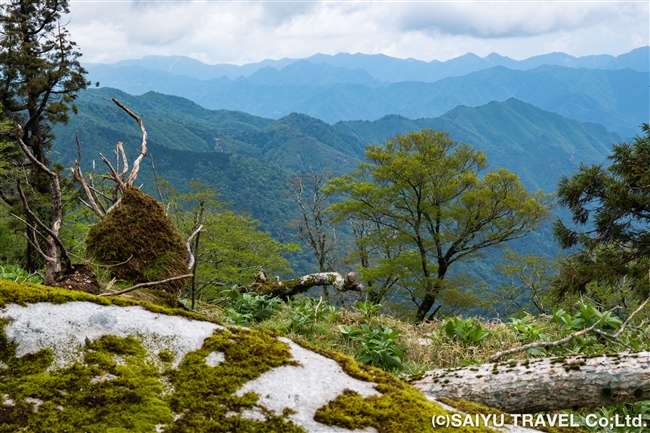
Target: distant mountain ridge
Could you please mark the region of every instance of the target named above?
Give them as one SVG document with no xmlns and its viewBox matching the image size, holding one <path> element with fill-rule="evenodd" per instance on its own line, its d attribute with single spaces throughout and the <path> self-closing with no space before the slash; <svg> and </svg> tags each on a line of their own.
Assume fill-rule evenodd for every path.
<svg viewBox="0 0 650 433">
<path fill-rule="evenodd" d="M 638 132 L 638 126 L 649 119 L 648 73 L 628 69 L 618 70 L 580 69 L 546 65 L 523 71 L 498 66 L 457 77 L 450 77 L 431 83 L 419 82 L 381 83 L 363 71 L 301 61 L 293 63 L 278 71 L 269 67 L 260 69 L 249 77 L 233 80 L 223 77 L 203 81 L 196 78 L 133 66 L 117 68 L 102 66 L 90 70 L 90 79 L 135 95 L 152 91 L 185 97 L 209 109 L 239 110 L 259 116 L 278 119 L 292 112 L 299 112 L 333 123 L 344 120 L 374 120 L 389 114 L 399 114 L 410 118 L 437 117 L 459 105 L 476 107 L 494 101 L 504 101 L 513 97 L 572 119 L 600 124 L 624 137 L 631 137 Z"/>
<path fill-rule="evenodd" d="M 231 209 L 248 213 L 262 222 L 262 228 L 280 239 L 289 239 L 288 222 L 296 218 L 296 207 L 288 195 L 287 179 L 309 168 L 319 169 L 323 163 L 335 175 L 353 170 L 363 158 L 365 144 L 381 143 L 394 134 L 424 128 L 445 129 L 455 141 L 464 141 L 487 153 L 490 168 L 505 167 L 516 173 L 530 190 L 541 188 L 551 192 L 555 189 L 558 175 L 574 173 L 580 163 L 603 163 L 613 143 L 622 141 L 618 135 L 608 132 L 603 126 L 571 120 L 515 99 L 487 104 L 476 108 L 458 107 L 437 118 L 412 120 L 400 115 L 386 116 L 374 122 L 364 121 L 342 122 L 332 125 L 304 114 L 292 113 L 277 120 L 259 117 L 238 111 L 206 109 L 186 99 L 152 92 L 135 97 L 117 89 L 101 88 L 84 91 L 77 100 L 79 114 L 72 116 L 69 125 L 57 124 L 54 130 L 57 138 L 52 149 L 52 159 L 70 168 L 76 158 L 75 131 L 79 132 L 83 154 L 82 167 L 90 172 L 93 160 L 98 162 L 96 172 L 104 171 L 98 154 L 111 155 L 117 141 L 123 141 L 130 160 L 138 154 L 141 137 L 139 129 L 133 120 L 109 100 L 115 97 L 142 117 L 149 136 L 149 154 L 154 159 L 158 177 L 167 181 L 172 188 L 185 192 L 189 179 L 205 183 L 219 192 L 223 201 L 232 203 Z M 554 255 L 557 249 L 547 231 L 532 234 L 529 239 L 512 245 L 521 252 Z M 138 181 L 151 195 L 158 196 L 149 156 L 142 165 Z M 307 252 L 292 258 L 294 269 L 302 273 L 315 272 Z M 478 273 L 488 279 L 492 268 L 486 264 L 487 272 Z"/>
<path fill-rule="evenodd" d="M 384 82 L 419 81 L 432 82 L 451 76 L 459 76 L 496 66 L 504 66 L 510 69 L 527 70 L 543 65 L 561 66 L 575 68 L 602 69 L 631 69 L 642 72 L 648 72 L 650 60 L 649 54 L 650 46 L 638 48 L 618 56 L 604 54 L 575 57 L 565 53 L 557 52 L 531 57 L 520 61 L 494 53 L 483 58 L 471 53 L 442 62 L 435 60 L 429 62 L 413 59 L 401 59 L 379 54 L 370 55 L 358 53 L 354 54 L 340 53 L 335 55 L 317 54 L 302 60 L 317 64 L 324 63 L 341 68 L 363 70 L 377 80 Z M 235 79 L 241 76 L 248 77 L 260 69 L 268 67 L 280 70 L 302 59 L 285 58 L 278 60 L 266 60 L 240 66 L 229 64 L 209 65 L 188 57 L 180 56 L 148 56 L 141 59 L 126 60 L 107 65 L 113 68 L 133 66 L 206 80 L 225 76 L 230 79 Z M 92 70 L 100 64 L 88 63 L 84 65 Z"/>
<path fill-rule="evenodd" d="M 350 121 L 336 123 L 333 127 L 342 132 L 350 133 L 370 143 L 381 144 L 396 134 L 427 128 L 447 131 L 454 140 L 468 143 L 485 152 L 491 167 L 503 167 L 517 173 L 530 190 L 543 189 L 548 192 L 555 191 L 559 176 L 576 171 L 578 163 L 601 164 L 605 162 L 613 143 L 622 140 L 618 135 L 609 133 L 603 126 L 575 121 L 541 109 L 516 99 L 512 98 L 504 102 L 493 102 L 474 108 L 460 106 L 436 118 L 412 120 L 402 116 L 390 115 L 372 122 Z"/>
</svg>

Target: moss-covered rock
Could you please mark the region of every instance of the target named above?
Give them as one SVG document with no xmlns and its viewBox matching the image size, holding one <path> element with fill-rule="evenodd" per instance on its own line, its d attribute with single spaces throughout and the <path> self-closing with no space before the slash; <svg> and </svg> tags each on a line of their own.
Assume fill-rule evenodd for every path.
<svg viewBox="0 0 650 433">
<path fill-rule="evenodd" d="M 271 331 L 224 327 L 194 318 L 190 313 L 124 300 L 100 298 L 88 294 L 0 280 L 0 432 L 196 432 L 339 433 L 357 429 L 369 432 L 394 433 L 410 432 L 487 433 L 493 431 L 485 427 L 433 428 L 430 417 L 449 413 L 411 386 L 380 370 L 358 364 L 350 358 L 335 353 L 299 346 Z M 77 352 L 69 358 L 60 348 L 67 344 L 66 352 Z"/>
<path fill-rule="evenodd" d="M 113 277 L 135 283 L 161 280 L 188 273 L 187 265 L 188 259 L 186 248 L 179 232 L 166 216 L 163 208 L 154 198 L 145 194 L 137 188 L 131 187 L 124 193 L 119 204 L 107 213 L 106 217 L 91 228 L 87 238 L 87 253 L 98 263 L 111 266 L 110 271 Z M 162 289 L 175 293 L 183 287 L 183 280 L 160 285 Z"/>
</svg>

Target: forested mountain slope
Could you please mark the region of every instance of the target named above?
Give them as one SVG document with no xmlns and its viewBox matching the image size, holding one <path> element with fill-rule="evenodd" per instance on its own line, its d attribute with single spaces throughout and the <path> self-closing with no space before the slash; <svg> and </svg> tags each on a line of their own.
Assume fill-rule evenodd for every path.
<svg viewBox="0 0 650 433">
<path fill-rule="evenodd" d="M 541 188 L 548 192 L 555 190 L 557 180 L 561 175 L 574 172 L 580 163 L 603 163 L 611 148 L 612 143 L 622 141 L 618 135 L 609 132 L 601 125 L 571 120 L 557 114 L 542 110 L 530 104 L 512 98 L 504 102 L 494 102 L 474 108 L 458 107 L 437 118 L 412 120 L 402 116 L 390 115 L 375 121 L 350 121 L 335 123 L 334 128 L 353 134 L 370 143 L 383 143 L 394 134 L 428 128 L 448 131 L 455 140 L 469 143 L 485 152 L 492 167 L 504 167 L 518 174 L 529 188 L 535 190 Z"/>
<path fill-rule="evenodd" d="M 139 150 L 140 132 L 135 123 L 109 100 L 115 97 L 142 116 L 149 134 L 149 153 L 153 156 L 158 174 L 182 192 L 188 180 L 197 180 L 217 188 L 233 208 L 249 212 L 263 223 L 263 228 L 277 235 L 286 231 L 286 223 L 295 217 L 296 208 L 288 195 L 286 181 L 298 171 L 328 163 L 328 169 L 336 173 L 353 170 L 362 158 L 365 143 L 382 143 L 394 133 L 429 128 L 448 130 L 453 139 L 466 142 L 486 152 L 491 168 L 506 167 L 517 173 L 530 189 L 553 190 L 558 176 L 574 172 L 580 162 L 603 162 L 612 143 L 621 139 L 598 125 L 578 122 L 513 99 L 503 102 L 494 102 L 477 108 L 459 107 L 438 118 L 412 120 L 399 116 L 388 116 L 374 122 L 342 122 L 333 126 L 306 115 L 294 113 L 276 121 L 233 111 L 205 109 L 183 98 L 151 93 L 134 97 L 115 89 L 102 88 L 85 91 L 78 100 L 79 114 L 72 117 L 69 125 L 55 127 L 57 138 L 53 151 L 55 159 L 71 168 L 77 155 L 74 134 L 79 131 L 85 169 L 90 170 L 92 159 L 98 163 L 98 172 L 104 169 L 99 158 L 100 152 L 112 159 L 115 141 L 124 141 L 127 154 L 133 159 Z M 139 178 L 149 192 L 156 195 L 151 165 L 147 159 Z"/>
</svg>

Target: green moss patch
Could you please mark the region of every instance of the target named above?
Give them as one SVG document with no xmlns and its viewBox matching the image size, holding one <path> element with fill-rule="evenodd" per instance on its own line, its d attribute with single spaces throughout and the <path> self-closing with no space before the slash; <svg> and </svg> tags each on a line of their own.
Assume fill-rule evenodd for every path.
<svg viewBox="0 0 650 433">
<path fill-rule="evenodd" d="M 232 329 L 216 333 L 206 341 L 203 349 L 187 354 L 178 370 L 170 373 L 171 382 L 175 389 L 171 399 L 171 408 L 181 416 L 167 432 L 241 432 L 296 433 L 305 431 L 284 417 L 289 414 L 276 415 L 263 410 L 266 421 L 255 421 L 237 416 L 243 410 L 253 408 L 259 397 L 252 392 L 239 397 L 232 395 L 245 383 L 255 379 L 265 372 L 282 365 L 294 365 L 288 345 L 277 340 L 277 334 L 267 330 L 258 330 Z M 224 353 L 226 361 L 214 367 L 209 367 L 204 360 L 212 352 Z"/>
<path fill-rule="evenodd" d="M 455 433 L 494 432 L 494 430 L 482 427 L 445 428 L 432 426 L 432 416 L 449 414 L 441 406 L 429 400 L 417 389 L 382 370 L 361 364 L 348 357 L 332 351 L 311 347 L 303 342 L 301 343 L 304 347 L 336 361 L 348 375 L 361 380 L 377 383 L 376 389 L 382 394 L 378 396 L 361 397 L 358 393 L 350 391 L 345 392 L 327 405 L 316 412 L 315 420 L 321 423 L 351 429 L 369 427 L 374 427 L 379 433 L 428 432 Z"/>
<path fill-rule="evenodd" d="M 44 350 L 19 358 L 15 358 L 15 347 L 7 343 L 2 331 L 0 338 L 3 342 L 2 360 L 7 364 L 7 368 L 0 370 L 0 396 L 4 396 L 0 411 L 0 432 L 13 432 L 20 431 L 44 433 L 53 432 L 155 432 L 155 425 L 173 421 L 172 411 L 162 394 L 163 389 L 156 368 L 146 361 L 146 352 L 135 339 L 107 336 L 87 345 L 84 351 L 84 361 L 63 369 L 46 371 L 53 359 L 51 350 Z"/>
</svg>

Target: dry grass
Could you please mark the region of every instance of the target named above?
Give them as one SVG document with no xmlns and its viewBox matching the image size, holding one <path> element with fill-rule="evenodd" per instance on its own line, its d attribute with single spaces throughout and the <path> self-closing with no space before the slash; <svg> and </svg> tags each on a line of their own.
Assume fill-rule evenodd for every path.
<svg viewBox="0 0 650 433">
<path fill-rule="evenodd" d="M 292 318 L 297 311 L 285 303 L 270 319 L 252 326 L 279 330 L 287 337 L 294 340 L 306 342 L 314 346 L 333 350 L 353 357 L 360 344 L 349 341 L 340 330 L 340 326 L 360 327 L 363 323 L 370 323 L 371 327 L 388 325 L 402 334 L 396 341 L 404 355 L 402 373 L 412 373 L 441 368 L 447 368 L 487 362 L 489 357 L 497 352 L 526 344 L 530 340 L 523 340 L 513 333 L 511 327 L 497 320 L 480 320 L 482 327 L 491 333 L 478 344 L 463 344 L 448 337 L 443 328 L 445 322 L 441 320 L 418 324 L 403 321 L 389 315 L 381 315 L 369 318 L 356 308 L 348 309 L 337 308 L 337 316 L 332 318 L 325 315 L 317 320 L 312 320 L 298 327 L 292 325 Z M 196 309 L 211 319 L 221 321 L 228 315 L 222 306 L 198 301 Z M 542 328 L 550 339 L 557 339 L 561 337 L 558 327 L 550 323 L 549 317 L 542 317 L 535 318 L 535 323 Z M 154 294 L 140 291 L 133 296 L 143 300 L 154 301 Z M 514 356 L 517 360 L 531 357 L 525 351 Z"/>
</svg>

